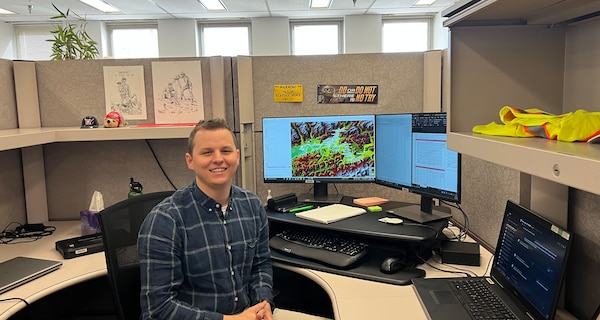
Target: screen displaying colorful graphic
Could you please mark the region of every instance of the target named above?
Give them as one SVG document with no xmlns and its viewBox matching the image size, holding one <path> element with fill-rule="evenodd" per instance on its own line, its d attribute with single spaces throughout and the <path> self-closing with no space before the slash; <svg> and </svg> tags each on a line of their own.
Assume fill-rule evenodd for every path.
<svg viewBox="0 0 600 320">
<path fill-rule="evenodd" d="M 332 119 L 326 120 L 292 122 L 290 125 L 292 177 L 336 177 L 352 179 L 374 178 L 374 122 L 365 120 L 349 120 Z"/>
<path fill-rule="evenodd" d="M 345 115 L 336 116 L 292 117 L 264 118 L 262 122 L 263 128 L 264 182 L 299 182 L 314 183 L 314 195 L 327 196 L 327 182 L 375 182 L 375 115 Z"/>
<path fill-rule="evenodd" d="M 348 116 L 289 117 L 283 118 L 263 118 L 264 161 L 264 174 L 265 180 L 286 181 L 311 180 L 343 182 L 351 180 L 374 181 L 375 177 L 375 152 L 374 148 L 375 130 L 374 116 L 370 115 Z"/>
</svg>

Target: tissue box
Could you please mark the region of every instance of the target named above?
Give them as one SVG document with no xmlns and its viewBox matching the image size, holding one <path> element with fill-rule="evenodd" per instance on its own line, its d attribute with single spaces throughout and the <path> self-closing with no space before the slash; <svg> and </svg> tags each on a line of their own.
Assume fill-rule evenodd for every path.
<svg viewBox="0 0 600 320">
<path fill-rule="evenodd" d="M 82 210 L 84 211 L 80 211 L 80 215 L 81 231 L 82 236 L 100 233 L 101 231 L 97 214 L 99 213 L 95 211 L 86 210 Z"/>
</svg>

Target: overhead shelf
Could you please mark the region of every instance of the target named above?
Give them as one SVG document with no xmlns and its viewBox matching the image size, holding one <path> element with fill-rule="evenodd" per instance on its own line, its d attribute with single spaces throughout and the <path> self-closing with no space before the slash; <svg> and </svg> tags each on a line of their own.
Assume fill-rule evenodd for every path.
<svg viewBox="0 0 600 320">
<path fill-rule="evenodd" d="M 450 132 L 447 139 L 449 148 L 463 154 L 501 165 L 548 180 L 596 194 L 600 185 L 600 172 L 596 169 L 600 168 L 600 144 L 593 144 L 582 142 L 567 142 L 557 141 L 540 138 L 520 138 L 491 136 L 473 133 Z"/>
<path fill-rule="evenodd" d="M 191 130 L 190 126 L 176 126 L 170 127 L 166 126 L 156 127 L 133 127 L 105 128 L 96 128 L 84 129 L 77 127 L 61 127 L 0 130 L 0 151 L 58 142 L 95 141 L 120 140 L 159 139 L 187 138 Z"/>
<path fill-rule="evenodd" d="M 484 0 L 463 0 L 448 8 L 442 12 L 442 15 L 448 19 L 443 23 L 445 27 L 462 24 L 487 21 L 520 23 L 525 24 L 538 24 L 551 25 L 566 22 L 600 12 L 600 1 L 594 0 Z"/>
</svg>

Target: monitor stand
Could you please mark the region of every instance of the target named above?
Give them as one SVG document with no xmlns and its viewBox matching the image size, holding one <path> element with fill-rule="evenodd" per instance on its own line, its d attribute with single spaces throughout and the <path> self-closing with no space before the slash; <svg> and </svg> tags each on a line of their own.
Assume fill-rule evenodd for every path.
<svg viewBox="0 0 600 320">
<path fill-rule="evenodd" d="M 392 208 L 394 209 L 387 210 L 387 212 L 398 216 L 403 218 L 412 220 L 420 223 L 424 223 L 434 221 L 451 218 L 452 214 L 449 208 L 443 207 L 435 207 L 432 205 L 433 199 L 425 196 L 421 196 L 421 206 L 413 204 L 402 207 Z"/>
<path fill-rule="evenodd" d="M 300 202 L 317 203 L 326 204 L 330 204 L 341 203 L 343 196 L 342 194 L 330 194 L 323 196 L 315 196 L 314 194 L 308 193 L 303 193 L 298 197 L 298 201 Z"/>
<path fill-rule="evenodd" d="M 315 183 L 313 187 L 313 194 L 307 193 L 300 194 L 298 198 L 298 202 L 304 202 L 322 204 L 330 204 L 341 203 L 343 196 L 342 194 L 328 194 L 328 188 L 327 183 L 321 183 Z"/>
</svg>

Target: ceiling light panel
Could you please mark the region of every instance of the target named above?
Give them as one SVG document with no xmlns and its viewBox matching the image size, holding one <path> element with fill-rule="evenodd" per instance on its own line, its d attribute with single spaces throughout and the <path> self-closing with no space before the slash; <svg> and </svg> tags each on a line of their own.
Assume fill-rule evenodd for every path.
<svg viewBox="0 0 600 320">
<path fill-rule="evenodd" d="M 221 11 L 226 10 L 225 6 L 223 4 L 220 0 L 198 0 L 207 10 L 212 11 Z"/>
<path fill-rule="evenodd" d="M 415 2 L 413 6 L 430 6 L 438 0 L 419 0 Z"/>
<path fill-rule="evenodd" d="M 4 9 L 0 8 L 0 14 L 15 14 L 14 12 Z"/>
<path fill-rule="evenodd" d="M 79 1 L 84 3 L 97 9 L 103 12 L 107 13 L 122 12 L 119 9 L 103 1 L 99 0 L 79 0 Z"/>
<path fill-rule="evenodd" d="M 332 0 L 311 0 L 310 5 L 310 7 L 314 9 L 325 8 L 329 8 L 330 5 Z"/>
</svg>

